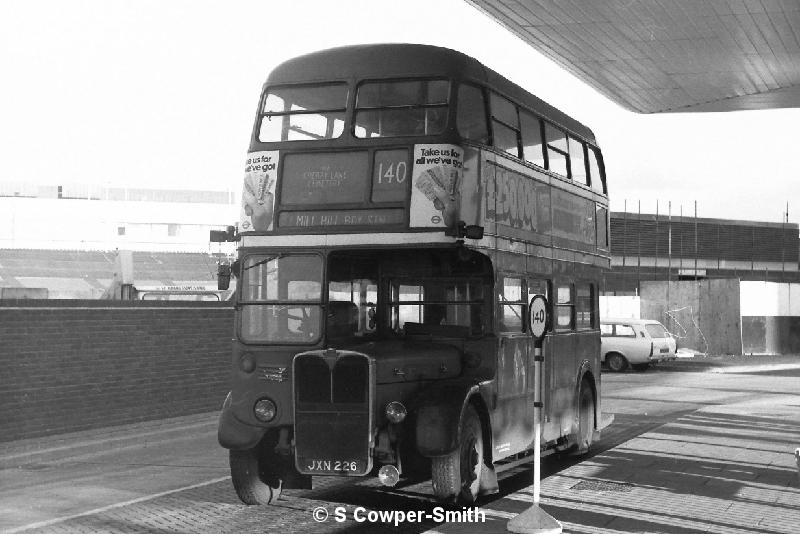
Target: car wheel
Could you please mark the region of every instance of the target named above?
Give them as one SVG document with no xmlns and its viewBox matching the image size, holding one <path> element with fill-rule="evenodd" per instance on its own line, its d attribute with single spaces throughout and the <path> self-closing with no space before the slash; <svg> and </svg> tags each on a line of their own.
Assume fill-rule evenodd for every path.
<svg viewBox="0 0 800 534">
<path fill-rule="evenodd" d="M 279 498 L 281 491 L 281 483 L 280 479 L 269 477 L 266 472 L 266 466 L 260 461 L 258 453 L 259 447 L 242 451 L 229 450 L 229 460 L 232 480 L 235 491 L 242 502 L 249 505 L 266 505 L 275 503 Z"/>
<path fill-rule="evenodd" d="M 484 462 L 484 455 L 481 423 L 478 415 L 474 408 L 468 405 L 465 410 L 460 422 L 460 435 L 459 448 L 449 455 L 433 458 L 431 464 L 431 474 L 434 495 L 440 500 L 447 501 L 459 500 L 465 503 L 474 503 L 479 493 L 480 483 Z"/>
<path fill-rule="evenodd" d="M 624 356 L 618 353 L 611 353 L 606 355 L 605 361 L 610 371 L 615 372 L 621 372 L 628 368 L 628 363 Z"/>
</svg>

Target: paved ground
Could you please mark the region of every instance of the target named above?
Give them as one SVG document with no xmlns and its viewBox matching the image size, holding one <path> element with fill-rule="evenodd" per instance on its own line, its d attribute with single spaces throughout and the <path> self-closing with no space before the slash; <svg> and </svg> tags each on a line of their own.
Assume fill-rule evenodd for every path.
<svg viewBox="0 0 800 534">
<path fill-rule="evenodd" d="M 788 533 L 800 533 L 800 482 L 793 452 L 800 443 L 800 358 L 711 358 L 677 362 L 642 373 L 604 374 L 604 408 L 617 416 L 590 457 L 580 462 L 550 458 L 543 464 L 542 508 L 563 523 L 565 533 Z M 111 532 L 183 533 L 205 532 L 360 533 L 383 532 L 431 533 L 504 532 L 507 520 L 528 508 L 531 502 L 530 471 L 524 468 L 503 477 L 500 494 L 478 504 L 486 523 L 423 521 L 419 523 L 359 523 L 353 520 L 353 512 L 402 510 L 438 513 L 427 482 L 386 491 L 371 480 L 330 480 L 312 490 L 289 490 L 278 507 L 247 507 L 238 502 L 229 482 L 225 452 L 216 445 L 214 413 L 75 434 L 41 441 L 0 443 L 0 533 Z M 324 522 L 315 521 L 311 512 L 323 506 L 331 516 Z M 347 519 L 340 523 L 333 517 L 338 506 Z"/>
</svg>

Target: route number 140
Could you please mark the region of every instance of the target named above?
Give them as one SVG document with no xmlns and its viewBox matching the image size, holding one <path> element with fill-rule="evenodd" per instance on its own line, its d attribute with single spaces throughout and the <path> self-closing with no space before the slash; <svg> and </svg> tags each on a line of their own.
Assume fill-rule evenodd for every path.
<svg viewBox="0 0 800 534">
<path fill-rule="evenodd" d="M 406 162 L 402 161 L 398 162 L 391 162 L 385 168 L 383 162 L 379 163 L 378 176 L 378 184 L 391 184 L 395 183 L 400 184 L 404 183 L 407 177 L 407 167 Z"/>
</svg>

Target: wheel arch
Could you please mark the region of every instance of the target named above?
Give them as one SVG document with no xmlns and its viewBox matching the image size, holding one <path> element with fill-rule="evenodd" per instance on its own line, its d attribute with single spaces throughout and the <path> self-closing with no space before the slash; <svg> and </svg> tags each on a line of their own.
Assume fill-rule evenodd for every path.
<svg viewBox="0 0 800 534">
<path fill-rule="evenodd" d="M 485 400 L 479 391 L 475 391 L 468 397 L 467 401 L 477 412 L 480 420 L 482 433 L 482 438 L 484 446 L 484 463 L 491 465 L 493 455 L 492 438 L 491 415 Z"/>
<path fill-rule="evenodd" d="M 623 357 L 627 361 L 629 361 L 627 356 L 624 351 L 616 348 L 612 349 L 610 349 L 606 351 L 602 354 L 602 361 L 605 363 L 608 355 L 613 354 L 618 354 Z"/>
<path fill-rule="evenodd" d="M 574 397 L 575 401 L 575 413 L 578 414 L 580 410 L 580 391 L 584 381 L 588 382 L 593 398 L 593 427 L 596 429 L 598 425 L 598 397 L 597 380 L 592 369 L 591 365 L 588 360 L 584 360 L 579 368 Z M 617 351 L 608 351 L 612 353 Z"/>
</svg>

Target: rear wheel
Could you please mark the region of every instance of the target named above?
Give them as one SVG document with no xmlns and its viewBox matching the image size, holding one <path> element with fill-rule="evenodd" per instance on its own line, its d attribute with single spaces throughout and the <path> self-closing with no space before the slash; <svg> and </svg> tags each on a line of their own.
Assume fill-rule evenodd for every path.
<svg viewBox="0 0 800 534">
<path fill-rule="evenodd" d="M 610 371 L 615 372 L 621 372 L 628 368 L 628 363 L 624 356 L 618 353 L 610 353 L 606 355 L 605 361 Z"/>
<path fill-rule="evenodd" d="M 577 442 L 577 454 L 586 454 L 590 449 L 593 441 L 595 424 L 595 405 L 593 392 L 588 380 L 583 380 L 580 388 L 578 400 L 579 402 Z"/>
<path fill-rule="evenodd" d="M 229 460 L 232 480 L 235 491 L 242 502 L 249 505 L 266 505 L 275 503 L 281 494 L 281 480 L 269 474 L 269 467 L 259 453 L 260 446 L 252 449 L 242 451 L 234 450 L 229 450 Z"/>
<path fill-rule="evenodd" d="M 465 503 L 471 503 L 475 501 L 479 493 L 481 476 L 484 468 L 484 457 L 482 429 L 479 417 L 474 408 L 468 405 L 465 410 L 460 422 L 460 433 L 459 448 L 447 456 L 432 458 L 431 471 L 434 495 L 441 500 L 459 500 Z"/>
</svg>

